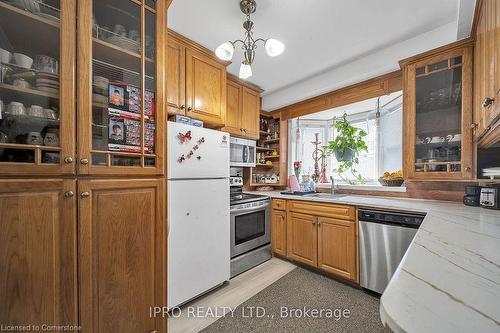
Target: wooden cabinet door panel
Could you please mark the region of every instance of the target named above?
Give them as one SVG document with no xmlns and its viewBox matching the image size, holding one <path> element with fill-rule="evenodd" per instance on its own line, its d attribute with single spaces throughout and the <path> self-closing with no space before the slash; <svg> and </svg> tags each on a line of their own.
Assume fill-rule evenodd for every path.
<svg viewBox="0 0 500 333">
<path fill-rule="evenodd" d="M 65 197 L 64 192 L 69 191 L 76 192 L 76 183 L 72 180 L 0 180 L 0 286 L 0 297 L 2 304 L 0 308 L 0 322 L 4 325 L 43 325 L 74 325 L 78 325 L 77 302 L 76 211 L 76 197 Z"/>
<path fill-rule="evenodd" d="M 350 280 L 356 280 L 356 253 L 355 222 L 329 218 L 319 217 L 318 220 L 318 267 L 323 270 L 328 272 Z"/>
<path fill-rule="evenodd" d="M 165 320 L 160 318 L 150 318 L 149 311 L 151 305 L 166 306 L 166 223 L 163 212 L 163 192 L 164 188 L 162 180 L 85 180 L 79 182 L 79 192 L 91 194 L 79 200 L 80 216 L 80 294 L 81 324 L 90 332 L 138 332 L 165 331 Z"/>
<path fill-rule="evenodd" d="M 260 97 L 258 93 L 243 86 L 242 99 L 243 107 L 242 111 L 241 120 L 241 126 L 243 130 L 245 136 L 253 138 L 259 138 L 259 123 L 260 101 Z"/>
<path fill-rule="evenodd" d="M 226 112 L 226 118 L 224 130 L 234 135 L 241 136 L 242 134 L 242 127 L 241 123 L 242 119 L 242 110 L 243 106 L 242 101 L 242 95 L 243 87 L 240 85 L 231 81 L 227 81 Z"/>
<path fill-rule="evenodd" d="M 167 73 L 166 77 L 167 87 L 167 92 L 168 114 L 185 114 L 185 47 L 173 40 L 168 40 L 167 63 L 166 69 Z"/>
<path fill-rule="evenodd" d="M 317 240 L 316 217 L 309 215 L 296 213 L 292 212 L 287 219 L 287 252 L 289 258 L 313 266 L 317 266 Z"/>
<path fill-rule="evenodd" d="M 225 120 L 226 106 L 226 70 L 225 66 L 193 50 L 186 49 L 186 86 L 187 116 L 201 120 L 213 125 L 223 125 Z"/>
<path fill-rule="evenodd" d="M 281 255 L 286 256 L 287 252 L 286 246 L 287 242 L 287 237 L 286 212 L 278 210 L 272 210 L 271 221 L 272 225 L 272 251 L 277 254 Z"/>
</svg>

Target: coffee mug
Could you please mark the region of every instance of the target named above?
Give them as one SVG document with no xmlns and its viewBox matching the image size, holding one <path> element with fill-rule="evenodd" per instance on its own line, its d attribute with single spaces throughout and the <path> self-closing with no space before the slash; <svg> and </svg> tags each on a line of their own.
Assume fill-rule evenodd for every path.
<svg viewBox="0 0 500 333">
<path fill-rule="evenodd" d="M 29 132 L 27 137 L 26 140 L 26 144 L 35 145 L 42 145 L 43 143 L 43 139 L 40 133 L 38 132 Z"/>
<path fill-rule="evenodd" d="M 55 133 L 47 132 L 49 133 L 46 133 L 43 143 L 44 145 L 49 146 L 58 146 L 59 144 L 59 138 L 57 134 Z"/>
<path fill-rule="evenodd" d="M 17 116 L 26 114 L 26 110 L 23 104 L 18 102 L 14 102 L 14 101 L 10 103 L 7 108 L 7 112 L 13 115 Z"/>
<path fill-rule="evenodd" d="M 13 81 L 13 85 L 17 87 L 24 88 L 28 88 L 30 87 L 30 83 L 27 81 L 21 78 L 17 78 Z"/>
<path fill-rule="evenodd" d="M 11 52 L 8 51 L 4 49 L 0 48 L 0 62 L 5 63 L 10 63 L 11 61 L 12 56 Z"/>
</svg>

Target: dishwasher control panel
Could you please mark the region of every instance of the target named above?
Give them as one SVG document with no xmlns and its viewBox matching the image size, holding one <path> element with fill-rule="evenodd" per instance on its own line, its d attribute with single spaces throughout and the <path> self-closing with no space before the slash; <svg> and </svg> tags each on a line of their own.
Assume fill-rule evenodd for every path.
<svg viewBox="0 0 500 333">
<path fill-rule="evenodd" d="M 360 221 L 372 222 L 376 223 L 389 224 L 393 224 L 411 227 L 418 228 L 422 222 L 426 214 L 410 213 L 405 213 L 382 211 L 370 210 L 358 209 L 358 217 Z"/>
</svg>

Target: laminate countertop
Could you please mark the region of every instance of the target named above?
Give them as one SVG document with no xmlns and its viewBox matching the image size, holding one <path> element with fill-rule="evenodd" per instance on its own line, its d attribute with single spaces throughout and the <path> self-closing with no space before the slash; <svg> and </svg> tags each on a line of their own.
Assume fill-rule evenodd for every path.
<svg viewBox="0 0 500 333">
<path fill-rule="evenodd" d="M 359 207 L 390 209 L 427 213 L 424 220 L 380 300 L 380 314 L 382 322 L 396 332 L 500 332 L 500 212 L 477 207 L 469 207 L 456 203 L 426 200 L 350 195 L 332 196 L 328 194 L 302 197 L 283 195 L 277 192 L 250 192 L 268 195 L 273 198 L 277 198 L 353 205 Z"/>
</svg>

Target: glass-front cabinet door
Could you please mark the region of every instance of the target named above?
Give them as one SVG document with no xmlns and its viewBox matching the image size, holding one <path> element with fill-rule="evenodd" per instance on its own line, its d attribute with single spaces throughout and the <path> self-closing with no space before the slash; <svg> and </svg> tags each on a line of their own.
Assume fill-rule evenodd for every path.
<svg viewBox="0 0 500 333">
<path fill-rule="evenodd" d="M 28 1 L 14 0 L 0 0 L 0 174 L 18 175 L 41 174 L 71 174 L 75 172 L 75 142 L 74 138 L 75 108 L 75 78 L 76 2 L 59 0 L 32 0 Z"/>
<path fill-rule="evenodd" d="M 471 128 L 472 116 L 471 101 L 472 97 L 471 86 L 472 61 L 471 54 L 471 48 L 461 48 L 416 62 L 408 66 L 406 73 L 409 93 L 405 95 L 408 119 L 407 124 L 409 144 L 407 150 L 409 159 L 406 166 L 407 178 L 427 179 L 432 178 L 469 179 L 473 177 L 472 162 L 472 132 Z"/>
<path fill-rule="evenodd" d="M 81 0 L 79 4 L 79 77 L 80 81 L 78 114 L 79 118 L 79 154 L 78 158 L 79 172 L 84 174 L 163 174 L 164 124 L 163 96 L 164 92 L 164 48 L 166 32 L 166 5 L 164 1 L 114 0 Z"/>
</svg>

